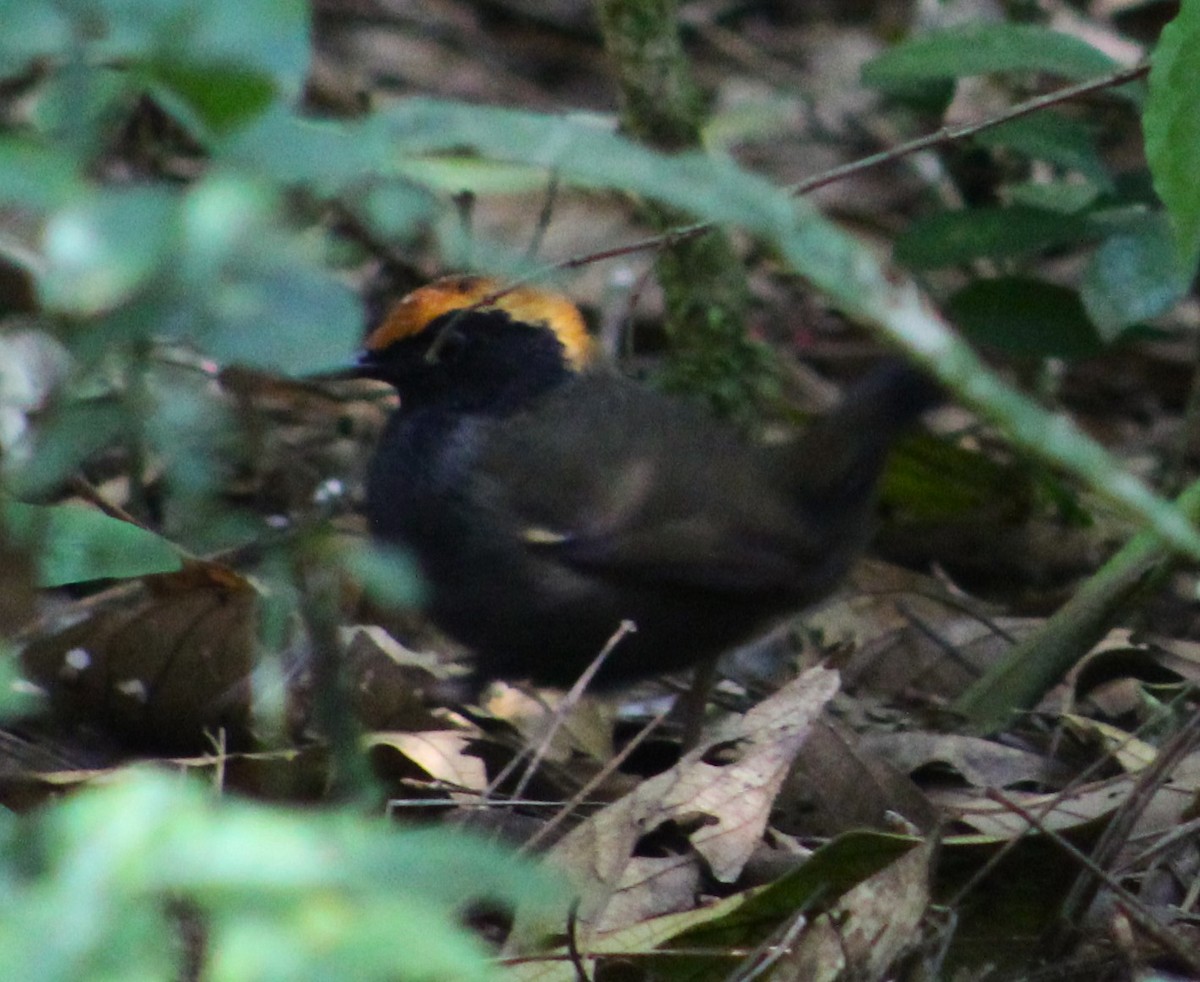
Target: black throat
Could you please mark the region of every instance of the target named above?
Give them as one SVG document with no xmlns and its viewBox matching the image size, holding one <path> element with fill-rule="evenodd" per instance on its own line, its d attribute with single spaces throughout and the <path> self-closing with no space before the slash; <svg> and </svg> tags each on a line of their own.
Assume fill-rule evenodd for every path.
<svg viewBox="0 0 1200 982">
<path fill-rule="evenodd" d="M 385 351 L 368 353 L 360 364 L 360 374 L 389 382 L 401 393 L 402 411 L 423 410 L 448 413 L 505 416 L 523 409 L 576 374 L 567 362 L 563 346 L 551 330 L 515 322 L 503 311 L 452 312 L 436 319 L 418 335 L 392 344 Z"/>
</svg>

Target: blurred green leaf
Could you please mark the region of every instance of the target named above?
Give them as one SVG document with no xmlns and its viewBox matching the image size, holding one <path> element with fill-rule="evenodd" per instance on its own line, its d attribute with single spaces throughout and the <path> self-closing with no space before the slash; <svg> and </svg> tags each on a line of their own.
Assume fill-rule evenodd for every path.
<svg viewBox="0 0 1200 982">
<path fill-rule="evenodd" d="M 270 78 L 283 96 L 298 97 L 306 75 L 310 56 L 308 5 L 301 0 L 243 0 L 239 3 L 225 2 L 194 3 L 190 0 L 101 0 L 74 8 L 75 23 L 82 36 L 90 39 L 95 60 L 156 66 L 183 65 L 191 72 L 213 70 L 219 83 L 220 70 L 234 67 Z"/>
<path fill-rule="evenodd" d="M 437 199 L 426 189 L 405 181 L 388 181 L 369 188 L 357 202 L 364 219 L 376 233 L 391 240 L 407 241 L 415 238 L 425 225 L 433 220 L 439 208 Z"/>
<path fill-rule="evenodd" d="M 397 161 L 394 172 L 433 190 L 455 193 L 468 189 L 479 194 L 518 194 L 543 190 L 548 182 L 545 168 L 494 161 L 467 155 L 450 155 L 425 158 L 417 158 Z"/>
<path fill-rule="evenodd" d="M 76 203 L 64 207 L 50 216 L 43 231 L 43 249 L 46 267 L 38 283 L 44 305 L 52 311 L 80 316 L 96 315 L 125 301 L 165 264 L 178 228 L 176 200 L 165 189 L 147 188 L 99 189 Z"/>
<path fill-rule="evenodd" d="M 1074 214 L 1082 212 L 1095 203 L 1104 189 L 1086 181 L 1059 180 L 1018 182 L 1007 187 L 1010 204 L 1027 207 L 1046 212 L 1056 212 L 1066 214 Z"/>
<path fill-rule="evenodd" d="M 22 716 L 31 716 L 46 709 L 45 695 L 37 691 L 36 686 L 30 686 L 22 674 L 20 657 L 7 641 L 0 639 L 0 721 Z M 14 813 L 4 808 L 0 813 L 0 857 L 3 857 L 3 842 L 12 827 L 6 824 L 15 818 Z M 0 894 L 10 889 L 13 870 L 9 864 L 0 861 Z"/>
<path fill-rule="evenodd" d="M 1093 355 L 1103 350 L 1103 341 L 1087 316 L 1078 295 L 1068 288 L 1032 278 L 1010 276 L 975 281 L 952 296 L 945 304 L 947 314 L 972 340 L 990 345 L 1011 355 L 1042 358 L 1049 357 L 1077 358 Z"/>
<path fill-rule="evenodd" d="M 355 294 L 323 265 L 317 244 L 281 226 L 281 198 L 271 186 L 218 171 L 190 189 L 182 207 L 183 247 L 176 273 L 184 292 L 177 324 L 162 324 L 161 334 L 186 338 L 222 363 L 234 362 L 304 375 L 346 365 L 357 349 L 361 335 L 362 310 Z"/>
<path fill-rule="evenodd" d="M 157 573 L 177 571 L 182 566 L 178 551 L 158 535 L 90 508 L 79 506 L 40 506 L 5 500 L 3 507 L 5 526 L 15 542 L 33 551 L 38 565 L 38 585 L 49 587 L 109 578 L 123 579 Z"/>
<path fill-rule="evenodd" d="M 343 568 L 359 583 L 368 597 L 386 607 L 419 607 L 425 598 L 424 584 L 418 567 L 408 554 L 399 550 L 380 547 L 363 541 L 350 544 L 339 551 L 338 559 Z"/>
<path fill-rule="evenodd" d="M 980 208 L 940 212 L 914 222 L 895 242 L 895 259 L 907 267 L 920 270 L 960 264 L 982 258 L 1002 259 L 1031 254 L 1051 247 L 1069 244 L 1082 240 L 1087 229 L 1087 224 L 1068 215 L 1021 206 L 1001 208 Z"/>
<path fill-rule="evenodd" d="M 107 67 L 84 65 L 82 51 L 71 51 L 71 59 L 58 71 L 50 74 L 33 92 L 31 122 L 35 128 L 81 162 L 80 169 L 103 149 L 113 130 L 132 109 L 140 92 L 129 71 Z"/>
<path fill-rule="evenodd" d="M 1200 254 L 1200 134 L 1200 115 L 1197 111 L 1196 81 L 1200 76 L 1200 2 L 1184 0 L 1175 19 L 1164 28 L 1153 53 L 1149 84 L 1149 96 L 1143 118 L 1146 157 L 1153 175 L 1155 190 L 1166 206 L 1175 231 L 1177 247 L 1183 266 L 1194 270 Z"/>
<path fill-rule="evenodd" d="M 214 145 L 214 154 L 223 162 L 281 185 L 308 184 L 316 194 L 334 194 L 361 180 L 387 172 L 393 154 L 383 121 L 378 117 L 349 121 L 314 120 L 301 117 L 281 105 L 276 105 L 246 126 L 231 133 Z"/>
<path fill-rule="evenodd" d="M 57 4 L 34 2 L 27 0 L 0 0 L 0 24 L 4 25 L 0 35 L 0 77 L 8 77 L 22 73 L 34 58 L 49 53 L 60 53 L 67 49 L 71 38 L 71 25 L 62 8 Z"/>
<path fill-rule="evenodd" d="M 269 76 L 259 71 L 247 69 L 236 63 L 221 65 L 176 62 L 154 66 L 155 78 L 179 97 L 196 112 L 211 131 L 218 133 L 232 129 L 263 112 L 275 99 L 275 88 Z"/>
<path fill-rule="evenodd" d="M 36 496 L 52 489 L 92 454 L 120 440 L 128 426 L 128 417 L 124 409 L 113 399 L 77 399 L 56 407 L 52 415 L 42 422 L 29 446 L 19 448 L 20 453 L 6 459 L 4 475 L 7 487 L 14 493 L 23 496 Z"/>
<path fill-rule="evenodd" d="M 261 255 L 241 255 L 242 265 L 228 264 L 218 288 L 209 290 L 197 315 L 195 332 L 188 332 L 197 344 L 221 363 L 239 363 L 303 376 L 344 366 L 350 362 L 361 337 L 362 310 L 356 294 L 313 259 L 303 255 L 279 233 L 263 241 Z"/>
<path fill-rule="evenodd" d="M 26 208 L 45 209 L 62 205 L 80 193 L 81 185 L 76 160 L 63 148 L 16 137 L 0 137 L 0 201 Z"/>
<path fill-rule="evenodd" d="M 909 38 L 868 63 L 861 72 L 864 83 L 885 89 L 900 83 L 910 84 L 922 80 L 956 78 L 998 72 L 1039 71 L 1069 78 L 1087 78 L 1111 72 L 1121 66 L 1107 55 L 1075 37 L 1034 25 L 1001 23 L 971 23 Z"/>
<path fill-rule="evenodd" d="M 8 840 L 9 853 L 37 838 L 46 869 L 0 896 L 0 960 L 12 977 L 47 982 L 103 978 L 168 978 L 163 962 L 176 952 L 177 940 L 163 913 L 165 896 L 195 904 L 206 915 L 210 975 L 216 980 L 279 979 L 490 979 L 498 975 L 482 945 L 460 926 L 459 916 L 469 901 L 484 900 L 504 906 L 526 904 L 543 910 L 564 896 L 549 877 L 483 841 L 444 829 L 409 830 L 349 813 L 298 813 L 222 798 L 173 774 L 128 771 L 106 786 L 80 793 L 52 808 Z"/>
<path fill-rule="evenodd" d="M 1163 214 L 1145 214 L 1136 224 L 1105 239 L 1094 253 L 1084 274 L 1082 293 L 1084 307 L 1106 341 L 1112 341 L 1125 328 L 1139 321 L 1165 313 L 1185 296 L 1191 285 L 1192 271 L 1181 262 L 1169 222 Z"/>
<path fill-rule="evenodd" d="M 980 145 L 992 147 L 999 146 L 1008 148 L 1032 159 L 1042 160 L 1068 171 L 1075 171 L 1089 179 L 1094 185 L 1106 189 L 1111 189 L 1112 179 L 1096 148 L 1093 128 L 1056 111 L 1048 110 L 1018 118 L 976 134 L 973 139 Z"/>
</svg>

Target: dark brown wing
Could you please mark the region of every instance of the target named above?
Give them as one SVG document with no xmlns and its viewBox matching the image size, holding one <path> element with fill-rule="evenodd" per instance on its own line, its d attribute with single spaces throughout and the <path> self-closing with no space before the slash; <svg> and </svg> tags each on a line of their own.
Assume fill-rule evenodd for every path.
<svg viewBox="0 0 1200 982">
<path fill-rule="evenodd" d="M 478 502 L 486 502 L 534 552 L 593 575 L 695 586 L 730 592 L 795 589 L 809 567 L 822 566 L 829 543 L 825 530 L 814 528 L 774 475 L 771 455 L 710 418 L 702 409 L 631 383 L 585 377 L 562 388 L 532 412 L 505 420 L 490 434 L 476 474 Z"/>
</svg>

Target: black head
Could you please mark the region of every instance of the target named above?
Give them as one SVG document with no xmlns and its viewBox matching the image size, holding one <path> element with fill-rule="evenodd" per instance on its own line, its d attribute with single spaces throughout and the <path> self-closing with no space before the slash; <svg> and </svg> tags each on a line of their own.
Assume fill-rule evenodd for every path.
<svg viewBox="0 0 1200 982">
<path fill-rule="evenodd" d="M 595 356 L 594 345 L 577 308 L 560 295 L 529 288 L 518 288 L 505 293 L 497 281 L 476 277 L 450 277 L 411 293 L 394 307 L 382 325 L 368 337 L 356 374 L 385 381 L 397 387 L 406 406 L 436 405 L 456 411 L 507 413 L 519 408 L 533 398 L 571 378 Z"/>
</svg>

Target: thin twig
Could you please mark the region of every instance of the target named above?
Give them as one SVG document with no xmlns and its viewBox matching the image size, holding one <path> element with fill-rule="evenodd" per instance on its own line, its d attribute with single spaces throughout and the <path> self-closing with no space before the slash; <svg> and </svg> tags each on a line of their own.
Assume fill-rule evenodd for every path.
<svg viewBox="0 0 1200 982">
<path fill-rule="evenodd" d="M 1089 874 L 1112 891 L 1121 903 L 1123 911 L 1144 933 L 1195 973 L 1200 974 L 1200 953 L 1155 919 L 1142 901 L 1128 890 L 1084 853 L 1062 836 L 1046 827 L 1037 816 L 996 789 L 988 789 L 987 796 L 1011 810 L 1029 824 L 1032 829 L 1045 836 L 1067 854 Z"/>
<path fill-rule="evenodd" d="M 958 140 L 1090 93 L 1118 86 L 1141 78 L 1149 72 L 1150 62 L 1144 61 L 1132 67 L 1118 70 L 1107 75 L 1061 88 L 1027 100 L 991 117 L 977 122 L 944 127 L 934 132 L 861 159 L 829 170 L 789 186 L 788 193 L 799 196 L 869 169 L 942 144 Z M 663 248 L 705 233 L 714 227 L 713 223 L 703 222 L 678 228 L 624 245 L 569 258 L 554 264 L 529 279 L 540 279 L 556 271 L 567 270 L 644 251 Z"/>
<path fill-rule="evenodd" d="M 599 653 L 580 676 L 555 710 L 548 731 L 535 750 L 525 771 L 512 795 L 518 798 L 522 795 L 538 765 L 544 757 L 554 736 L 560 728 L 570 710 L 577 704 L 583 693 L 621 639 L 627 634 L 636 629 L 632 622 L 624 620 Z M 490 797 L 515 769 L 524 756 L 519 755 L 497 775 L 485 791 L 484 798 Z"/>
<path fill-rule="evenodd" d="M 1144 61 L 1132 67 L 1115 71 L 1111 74 L 1058 89 L 1022 102 L 994 116 L 978 122 L 946 126 L 934 132 L 861 159 L 829 170 L 824 173 L 793 184 L 788 189 L 791 194 L 799 196 L 879 165 L 934 147 L 964 138 L 1092 92 L 1124 84 L 1146 75 L 1150 69 L 1150 61 Z"/>
<path fill-rule="evenodd" d="M 1200 712 L 1191 718 L 1159 751 L 1154 761 L 1140 773 L 1133 787 L 1113 816 L 1092 852 L 1095 861 L 1074 883 L 1063 906 L 1064 921 L 1070 925 L 1091 903 L 1099 884 L 1093 868 L 1104 871 L 1113 864 L 1120 850 L 1124 847 L 1129 835 L 1154 796 L 1162 789 L 1177 765 L 1200 745 Z M 1104 882 L 1108 883 L 1107 873 Z"/>
<path fill-rule="evenodd" d="M 525 853 L 535 849 L 582 804 L 586 801 L 593 790 L 600 785 L 625 762 L 635 749 L 659 727 L 674 707 L 670 704 L 648 721 L 631 740 L 566 802 L 554 816 L 527 841 L 522 846 L 520 852 Z"/>
</svg>

